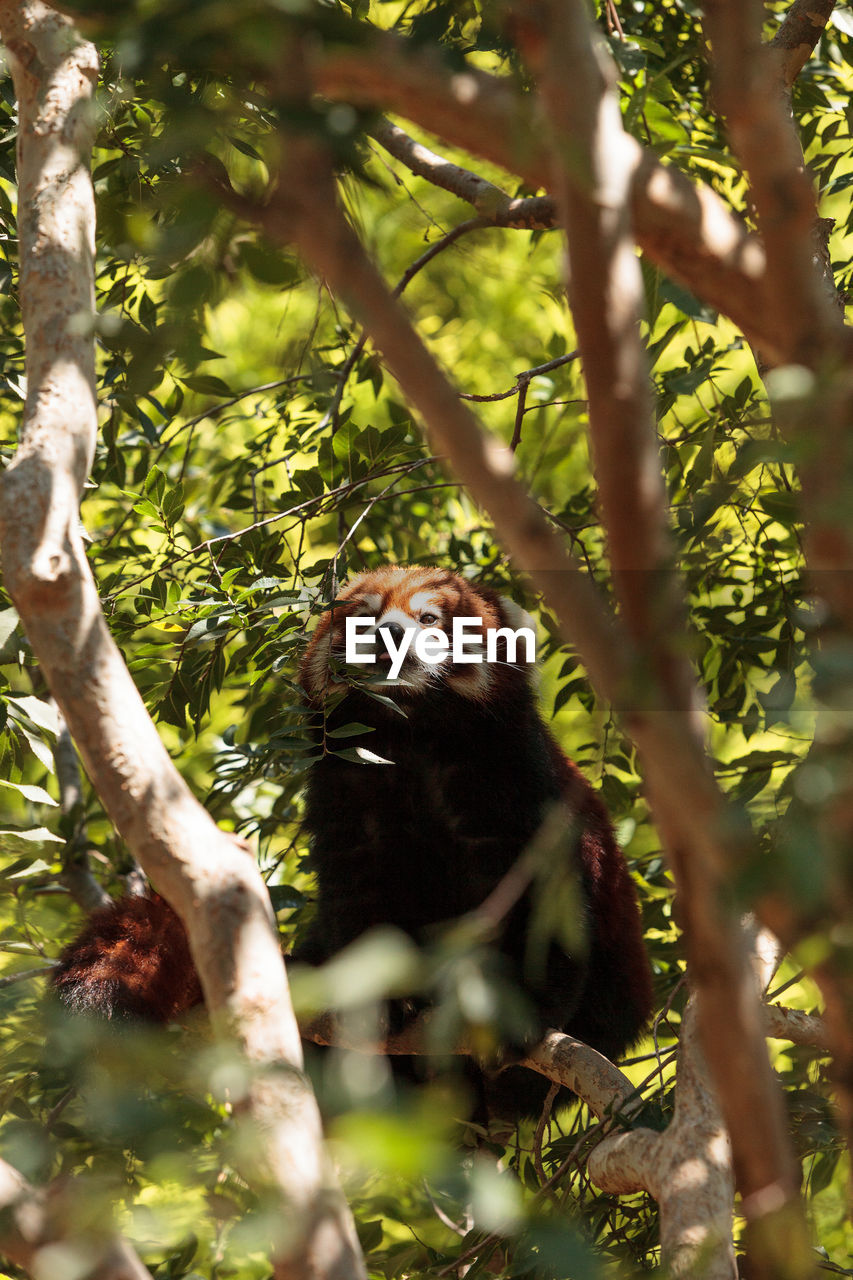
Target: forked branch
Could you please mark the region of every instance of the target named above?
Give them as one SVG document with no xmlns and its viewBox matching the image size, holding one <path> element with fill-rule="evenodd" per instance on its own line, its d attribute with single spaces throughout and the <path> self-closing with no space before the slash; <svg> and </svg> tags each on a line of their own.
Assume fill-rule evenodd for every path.
<svg viewBox="0 0 853 1280">
<path fill-rule="evenodd" d="M 660 1209 L 661 1253 L 673 1278 L 701 1276 L 706 1280 L 735 1280 L 738 1273 L 732 1245 L 733 1180 L 730 1145 L 725 1126 L 707 1080 L 697 1032 L 695 1003 L 690 1001 L 684 1013 L 679 1041 L 674 1117 L 663 1133 L 640 1128 L 607 1137 L 592 1151 L 588 1164 L 589 1174 L 603 1190 L 620 1195 L 646 1189 L 657 1201 Z"/>
<path fill-rule="evenodd" d="M 470 67 L 461 72 L 446 65 L 439 56 L 388 32 L 375 32 L 347 46 L 314 47 L 309 51 L 308 66 L 313 85 L 323 96 L 355 104 L 383 108 L 411 121 L 446 142 L 492 162 L 536 188 L 547 189 L 552 177 L 549 153 L 531 99 L 507 80 Z M 654 154 L 631 141 L 631 200 L 638 243 L 655 263 L 705 301 L 733 319 L 749 339 L 774 355 L 778 349 L 779 319 L 764 302 L 764 250 L 707 185 L 695 183 L 672 166 L 663 166 Z"/>
</svg>

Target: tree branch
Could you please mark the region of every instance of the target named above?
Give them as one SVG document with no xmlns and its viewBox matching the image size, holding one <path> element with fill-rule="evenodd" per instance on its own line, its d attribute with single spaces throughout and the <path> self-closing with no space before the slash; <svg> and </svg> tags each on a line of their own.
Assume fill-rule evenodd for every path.
<svg viewBox="0 0 853 1280">
<path fill-rule="evenodd" d="M 825 1053 L 830 1052 L 832 1040 L 824 1019 L 797 1009 L 773 1004 L 764 1007 L 765 1033 L 771 1037 L 786 1040 L 793 1044 L 814 1048 Z"/>
<path fill-rule="evenodd" d="M 849 389 L 838 375 L 840 366 L 850 367 L 849 330 L 842 326 L 843 306 L 835 287 L 813 189 L 772 50 L 760 44 L 764 5 L 758 0 L 709 0 L 705 7 L 705 24 L 713 45 L 713 91 L 727 122 L 731 143 L 747 170 L 751 195 L 768 254 L 767 292 L 784 325 L 780 347 L 784 360 L 806 366 L 816 377 L 799 392 L 776 406 L 781 425 L 799 446 L 808 565 L 814 584 L 849 628 L 853 630 L 853 539 L 845 513 L 849 507 L 851 462 L 850 425 L 853 402 Z"/>
<path fill-rule="evenodd" d="M 669 1273 L 675 1278 L 701 1276 L 706 1280 L 735 1280 L 738 1274 L 732 1243 L 732 1210 L 734 1191 L 729 1140 L 718 1108 L 708 1085 L 697 1033 L 695 1003 L 690 1001 L 685 1011 L 680 1035 L 673 1120 L 663 1134 L 644 1129 L 609 1136 L 591 1152 L 587 1166 L 591 1177 L 602 1189 L 613 1194 L 625 1194 L 646 1189 L 659 1203 L 661 1255 Z"/>
<path fill-rule="evenodd" d="M 630 1080 L 612 1063 L 591 1047 L 563 1032 L 550 1029 L 536 1047 L 531 1049 L 522 1063 L 580 1096 L 599 1119 L 618 1110 L 623 1115 L 630 1115 L 637 1105 L 636 1090 Z M 381 1024 L 372 1028 L 371 1040 L 365 1041 L 334 1013 L 327 1012 L 300 1022 L 300 1033 L 303 1039 L 319 1045 L 373 1054 L 400 1055 L 428 1055 L 435 1052 L 432 1028 L 435 1014 L 426 1009 L 402 1029 L 391 1032 Z M 828 1052 L 828 1034 L 823 1018 L 781 1005 L 762 1005 L 766 1036 Z M 474 1052 L 471 1045 L 463 1039 L 450 1047 L 442 1043 L 440 1052 L 469 1057 Z"/>
<path fill-rule="evenodd" d="M 513 477 L 511 456 L 483 434 L 413 330 L 407 316 L 388 291 L 338 207 L 330 158 L 316 138 L 295 134 L 282 140 L 282 169 L 268 205 L 258 215 L 271 239 L 294 241 L 307 260 L 364 325 L 406 395 L 422 414 L 434 453 L 444 454 L 474 500 L 487 510 L 504 545 L 521 571 L 529 574 L 555 612 L 564 634 L 575 643 L 594 683 L 622 714 L 642 753 L 656 794 L 670 799 L 669 816 L 678 815 L 677 865 L 701 868 L 700 885 L 716 887 L 725 882 L 725 872 L 740 864 L 738 836 L 724 830 L 725 810 L 704 759 L 684 732 L 683 719 L 636 703 L 636 651 L 603 608 L 600 599 Z M 691 883 L 689 900 L 697 905 L 692 937 L 697 961 L 697 980 L 713 1004 L 715 1028 L 722 1008 L 744 1034 L 744 1047 L 736 1045 L 738 1063 L 748 1068 L 736 1083 L 757 1109 L 757 1119 L 742 1110 L 746 1133 L 762 1132 L 763 1145 L 756 1154 L 744 1149 L 747 1187 L 763 1195 L 750 1202 L 758 1213 L 768 1202 L 797 1205 L 794 1180 L 781 1111 L 769 1071 L 754 977 L 748 965 L 739 926 L 730 936 L 720 924 L 716 891 L 700 895 Z M 292 94 L 308 93 L 297 68 L 289 65 L 287 83 Z M 712 944 L 703 962 L 703 943 Z M 722 995 L 735 1000 L 726 1008 Z"/>
<path fill-rule="evenodd" d="M 781 74 L 786 87 L 791 88 L 799 73 L 805 65 L 826 28 L 837 0 L 795 0 L 788 13 L 770 43 L 779 54 Z"/>
<path fill-rule="evenodd" d="M 777 399 L 776 409 L 781 426 L 798 447 L 808 571 L 814 589 L 824 597 L 850 637 L 853 627 L 853 536 L 850 525 L 853 399 L 850 387 L 849 331 L 841 328 L 838 299 L 826 254 L 815 243 L 818 223 L 815 197 L 771 49 L 761 47 L 763 7 L 759 0 L 707 0 L 704 22 L 712 42 L 714 91 L 727 122 L 732 145 L 745 165 L 757 217 L 765 238 L 768 257 L 768 290 L 786 324 L 782 350 L 788 359 L 804 365 L 814 375 L 798 393 Z M 853 982 L 844 948 L 837 948 L 813 971 L 824 997 L 827 1025 L 832 1042 L 834 1080 L 849 1147 L 853 1147 Z M 853 829 L 849 795 L 842 786 L 826 805 L 816 824 L 824 839 L 828 891 L 823 908 L 829 918 L 846 919 L 852 907 L 847 875 L 839 869 L 848 858 Z M 853 756 L 853 741 L 841 739 L 833 728 L 833 768 L 837 777 Z M 818 737 L 812 756 L 824 749 Z M 825 11 L 816 6 L 818 20 Z"/>
<path fill-rule="evenodd" d="M 629 704 L 630 647 L 602 610 L 601 602 L 542 522 L 503 461 L 507 456 L 486 438 L 419 341 L 406 316 L 392 298 L 337 208 L 330 163 L 313 140 L 301 137 L 288 140 L 284 170 L 273 198 L 262 215 L 266 231 L 276 239 L 292 238 L 337 296 L 342 297 L 364 325 L 407 395 L 424 417 L 434 451 L 444 453 L 475 499 L 487 509 L 518 566 L 540 586 L 568 636 L 576 642 L 593 680 L 622 708 Z M 633 708 L 628 722 L 658 780 L 666 782 L 691 821 L 690 835 L 701 853 L 722 868 L 735 858 L 731 849 L 721 848 L 712 815 L 720 813 L 719 802 L 704 766 L 687 781 L 682 770 L 685 759 L 683 734 L 673 731 L 672 717 L 640 714 Z M 720 932 L 708 931 L 714 944 L 711 961 L 701 971 L 706 986 L 732 994 L 732 984 L 719 978 L 715 966 L 721 959 Z M 761 1028 L 760 1014 L 748 1005 L 735 1011 L 737 1027 L 748 1026 L 750 1017 Z M 741 979 L 742 947 L 736 935 L 734 968 Z M 786 1178 L 787 1168 L 770 1160 L 773 1177 Z M 754 1087 L 765 1116 L 762 1078 Z M 755 1039 L 749 1038 L 747 1060 L 752 1067 Z M 757 1175 L 754 1181 L 764 1190 L 769 1179 Z M 724 974 L 731 972 L 723 947 Z M 707 804 L 709 786 L 715 808 Z"/>
<path fill-rule="evenodd" d="M 569 1035 L 550 1029 L 538 1045 L 530 1051 L 521 1064 L 566 1087 L 583 1100 L 599 1120 L 618 1116 L 626 1120 L 640 1108 L 642 1100 L 634 1085 L 613 1063 L 591 1047 Z"/>
<path fill-rule="evenodd" d="M 468 67 L 463 73 L 449 68 L 438 56 L 390 33 L 372 32 L 368 38 L 347 47 L 318 46 L 310 51 L 310 71 L 316 90 L 329 98 L 390 109 L 441 138 L 522 177 L 530 186 L 547 188 L 551 180 L 550 159 L 529 99 L 508 81 Z M 763 288 L 765 265 L 763 248 L 708 186 L 692 182 L 675 168 L 662 165 L 653 154 L 631 140 L 632 211 L 638 243 L 654 263 L 739 325 L 748 339 L 775 357 L 780 347 L 781 321 L 765 303 Z"/>
<path fill-rule="evenodd" d="M 620 1115 L 626 1119 L 642 1105 L 642 1100 L 632 1082 L 610 1061 L 594 1049 L 564 1032 L 550 1029 L 518 1064 L 523 1065 L 570 1090 L 584 1101 L 599 1119 Z M 320 1045 L 367 1053 L 383 1053 L 391 1056 L 435 1053 L 432 1029 L 435 1013 L 426 1009 L 401 1030 L 390 1033 L 386 1027 L 375 1027 L 369 1042 L 353 1034 L 347 1023 L 330 1012 L 313 1018 L 302 1026 L 302 1034 L 307 1040 Z M 450 1046 L 441 1045 L 441 1052 L 459 1056 L 470 1056 L 473 1051 L 471 1045 L 463 1039 Z"/>
<path fill-rule="evenodd" d="M 706 0 L 704 23 L 712 48 L 712 82 L 715 99 L 726 120 L 731 146 L 743 163 L 749 178 L 751 196 L 767 256 L 766 295 L 769 304 L 784 316 L 782 359 L 814 368 L 824 363 L 829 345 L 838 350 L 842 339 L 842 320 L 816 267 L 813 236 L 817 215 L 815 193 L 805 165 L 779 69 L 770 48 L 762 43 L 763 0 Z"/>
<path fill-rule="evenodd" d="M 555 612 L 563 634 L 576 646 L 598 692 L 614 705 L 669 794 L 692 797 L 693 804 L 680 806 L 694 856 L 724 874 L 740 861 L 737 834 L 719 838 L 720 795 L 705 765 L 694 750 L 685 751 L 683 733 L 671 718 L 637 701 L 637 653 L 604 604 L 601 596 L 513 475 L 514 461 L 511 453 L 482 431 L 415 332 L 406 313 L 390 293 L 338 207 L 330 159 L 320 145 L 310 138 L 294 137 L 283 143 L 282 173 L 268 205 L 251 211 L 274 241 L 295 242 L 307 260 L 363 324 L 403 390 L 422 417 L 435 454 L 442 454 L 475 501 L 489 513 L 498 535 L 522 572 L 529 576 Z"/>
<path fill-rule="evenodd" d="M 709 1085 L 697 1033 L 696 996 L 688 1002 L 680 1030 L 674 1118 L 663 1134 L 640 1128 L 608 1135 L 592 1152 L 587 1163 L 590 1177 L 603 1190 L 616 1196 L 646 1190 L 660 1204 L 662 1260 L 675 1278 L 701 1275 L 712 1280 L 734 1280 L 737 1274 L 732 1247 L 732 1208 L 734 1192 L 730 1143 L 721 1114 Z M 551 1029 L 520 1063 L 572 1091 L 602 1121 L 618 1125 L 631 1120 L 644 1101 L 628 1077 L 593 1048 L 562 1032 Z M 396 1055 L 430 1053 L 433 1013 L 424 1011 L 404 1029 L 390 1034 L 381 1025 L 366 1043 L 333 1014 L 325 1014 L 302 1026 L 303 1035 L 316 1043 L 361 1052 Z M 827 1041 L 821 1019 L 779 1006 L 764 1006 L 765 1034 L 821 1049 Z M 806 1255 L 780 1275 L 804 1275 L 810 1259 Z M 462 1040 L 450 1048 L 442 1044 L 442 1053 L 469 1054 L 472 1048 Z"/>
<path fill-rule="evenodd" d="M 730 1280 L 737 1275 L 731 1242 L 733 1187 L 730 1144 L 718 1106 L 710 1089 L 697 1034 L 695 996 L 686 1008 L 681 1027 L 673 1120 L 663 1134 L 642 1128 L 607 1135 L 590 1154 L 587 1168 L 593 1181 L 607 1193 L 621 1195 L 643 1190 L 654 1196 L 660 1208 L 662 1258 L 674 1277 L 704 1276 L 714 1280 Z M 587 1045 L 562 1032 L 551 1029 L 520 1063 L 570 1090 L 587 1105 L 599 1120 L 619 1125 L 634 1116 L 644 1102 L 633 1084 L 616 1066 Z M 428 1010 L 401 1031 L 390 1034 L 383 1028 L 366 1043 L 333 1015 L 325 1014 L 302 1027 L 305 1037 L 317 1043 L 366 1053 L 415 1054 L 429 1052 L 433 1016 Z M 797 1043 L 821 1044 L 821 1020 L 773 1005 L 765 1009 L 767 1033 Z M 461 1041 L 445 1052 L 468 1055 L 471 1046 Z"/>
<path fill-rule="evenodd" d="M 671 718 L 647 712 L 637 700 L 634 649 L 605 608 L 600 595 L 515 478 L 512 454 L 484 433 L 416 335 L 405 312 L 393 298 L 338 208 L 329 158 L 308 138 L 290 139 L 281 179 L 270 204 L 257 215 L 272 239 L 293 240 L 336 295 L 342 297 L 374 341 L 406 395 L 422 415 L 434 453 L 443 454 L 472 497 L 490 514 L 499 535 L 520 570 L 531 578 L 555 612 L 564 634 L 577 646 L 594 685 L 623 715 L 638 743 L 649 744 L 646 758 L 658 762 L 676 794 L 698 796 L 690 833 L 702 855 L 721 868 L 729 861 L 707 819 L 719 800 L 704 763 L 697 769 L 696 752 L 685 753 L 682 733 L 673 731 Z"/>
<path fill-rule="evenodd" d="M 555 226 L 555 204 L 549 197 L 514 198 L 500 188 L 468 170 L 450 162 L 411 138 L 401 128 L 382 118 L 368 130 L 369 134 L 412 172 L 471 204 L 485 221 L 494 225 L 547 229 Z"/>
<path fill-rule="evenodd" d="M 668 514 L 640 331 L 643 290 L 629 219 L 630 152 L 625 147 L 615 70 L 592 28 L 582 0 L 541 0 L 516 7 L 515 27 L 528 62 L 535 71 L 551 125 L 555 162 L 554 186 L 566 228 L 570 263 L 568 290 L 588 389 L 590 428 L 602 518 L 615 586 L 630 637 L 643 659 L 636 676 L 646 689 L 648 716 L 668 719 L 702 789 L 685 794 L 638 738 L 650 783 L 652 804 L 675 875 L 703 1045 L 734 1146 L 739 1185 L 744 1197 L 777 1189 L 807 1241 L 783 1105 L 767 1054 L 758 987 L 737 913 L 724 906 L 725 872 L 693 848 L 683 815 L 706 795 L 713 806 L 706 814 L 732 866 L 738 862 L 739 848 L 723 833 L 725 808 L 712 779 L 696 682 L 682 643 L 685 612 L 668 538 Z M 780 1259 L 771 1256 L 762 1261 L 769 1275 Z"/>
<path fill-rule="evenodd" d="M 324 1157 L 318 1110 L 301 1071 L 301 1048 L 268 897 L 255 863 L 217 828 L 183 783 L 161 742 L 105 624 L 79 532 L 79 498 L 92 455 L 96 429 L 94 388 L 93 291 L 94 202 L 88 167 L 94 121 L 91 100 L 98 60 L 92 46 L 79 40 L 70 22 L 38 0 L 0 0 L 0 34 L 9 54 L 19 109 L 18 205 L 28 390 L 18 451 L 2 478 L 0 532 L 5 580 L 47 682 L 73 734 L 90 777 L 117 829 L 183 920 L 211 1013 L 221 1028 L 234 1031 L 257 1071 L 246 1106 L 257 1126 L 259 1164 L 281 1195 L 285 1225 L 275 1271 L 280 1280 L 351 1280 L 364 1274 L 352 1224 Z"/>
<path fill-rule="evenodd" d="M 295 242 L 307 260 L 347 304 L 381 352 L 395 378 L 423 416 L 434 452 L 445 455 L 459 478 L 487 511 L 501 511 L 501 534 L 521 569 L 532 577 L 562 613 L 574 619 L 574 629 L 597 679 L 618 698 L 618 691 L 626 687 L 630 662 L 595 587 L 565 552 L 561 542 L 513 475 L 515 463 L 509 451 L 484 433 L 421 342 L 402 307 L 391 294 L 339 209 L 332 170 L 326 152 L 309 137 L 287 138 L 281 177 L 269 205 L 254 212 L 270 236 L 278 241 Z"/>
</svg>

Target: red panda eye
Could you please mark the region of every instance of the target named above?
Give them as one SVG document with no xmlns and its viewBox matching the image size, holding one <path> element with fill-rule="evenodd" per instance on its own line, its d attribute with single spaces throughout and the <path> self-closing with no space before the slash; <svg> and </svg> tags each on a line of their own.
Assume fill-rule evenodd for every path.
<svg viewBox="0 0 853 1280">
<path fill-rule="evenodd" d="M 419 621 L 423 624 L 428 626 L 438 622 L 439 618 L 437 614 L 428 611 L 420 614 Z"/>
</svg>

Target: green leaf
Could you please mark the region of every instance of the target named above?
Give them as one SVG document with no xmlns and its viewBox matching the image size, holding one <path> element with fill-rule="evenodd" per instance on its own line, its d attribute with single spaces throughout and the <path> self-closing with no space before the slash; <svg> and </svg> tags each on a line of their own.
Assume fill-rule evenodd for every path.
<svg viewBox="0 0 853 1280">
<path fill-rule="evenodd" d="M 36 828 L 27 830 L 16 830 L 12 829 L 0 830 L 0 850 L 5 854 L 20 854 L 29 849 L 34 845 L 64 847 L 65 841 L 59 836 L 45 828 Z"/>
<path fill-rule="evenodd" d="M 246 242 L 241 247 L 240 256 L 254 278 L 261 283 L 285 288 L 294 286 L 301 279 L 302 271 L 295 259 L 283 253 L 281 249 L 270 245 Z"/>
<path fill-rule="evenodd" d="M 293 910 L 304 906 L 306 899 L 305 895 L 293 885 L 273 885 L 268 887 L 269 895 L 273 906 L 273 910 L 277 913 L 284 910 Z"/>
<path fill-rule="evenodd" d="M 182 380 L 183 384 L 191 390 L 204 395 L 230 397 L 235 393 L 221 378 L 208 374 L 194 374 L 185 376 Z"/>
<path fill-rule="evenodd" d="M 770 492 L 762 492 L 759 496 L 759 503 L 763 510 L 775 520 L 787 527 L 794 527 L 800 519 L 797 495 L 785 490 Z"/>
<path fill-rule="evenodd" d="M 15 609 L 11 608 L 0 611 L 0 650 L 4 647 L 6 643 L 14 633 L 19 623 L 18 615 Z"/>
<path fill-rule="evenodd" d="M 39 727 L 54 735 L 58 733 L 59 724 L 57 708 L 52 704 L 31 696 L 10 696 L 7 701 Z"/>
<path fill-rule="evenodd" d="M 46 791 L 41 787 L 31 784 L 16 783 L 0 779 L 0 787 L 7 787 L 16 791 L 26 799 L 34 803 L 57 806 L 58 802 Z"/>
</svg>

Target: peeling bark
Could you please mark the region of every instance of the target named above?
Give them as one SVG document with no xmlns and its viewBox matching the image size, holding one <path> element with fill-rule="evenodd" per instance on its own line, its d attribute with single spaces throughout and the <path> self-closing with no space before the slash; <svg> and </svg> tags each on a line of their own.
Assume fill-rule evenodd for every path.
<svg viewBox="0 0 853 1280">
<path fill-rule="evenodd" d="M 587 1166 L 591 1177 L 602 1189 L 613 1194 L 625 1194 L 646 1189 L 660 1204 L 661 1259 L 674 1278 L 702 1276 L 704 1280 L 735 1280 L 738 1274 L 732 1243 L 732 1210 L 734 1191 L 730 1145 L 723 1121 L 710 1088 L 698 1041 L 695 1003 L 691 1001 L 684 1013 L 679 1048 L 674 1119 L 663 1134 L 642 1128 L 608 1137 L 591 1153 Z"/>
<path fill-rule="evenodd" d="M 629 1117 L 643 1102 L 630 1080 L 612 1063 L 596 1050 L 567 1034 L 552 1030 L 546 1033 L 539 1045 L 529 1052 L 522 1064 L 569 1089 L 584 1101 L 600 1120 L 619 1113 L 622 1118 Z"/>
<path fill-rule="evenodd" d="M 770 45 L 778 54 L 783 81 L 789 89 L 810 57 L 821 36 L 824 32 L 834 9 L 836 0 L 795 0 Z"/>
</svg>

